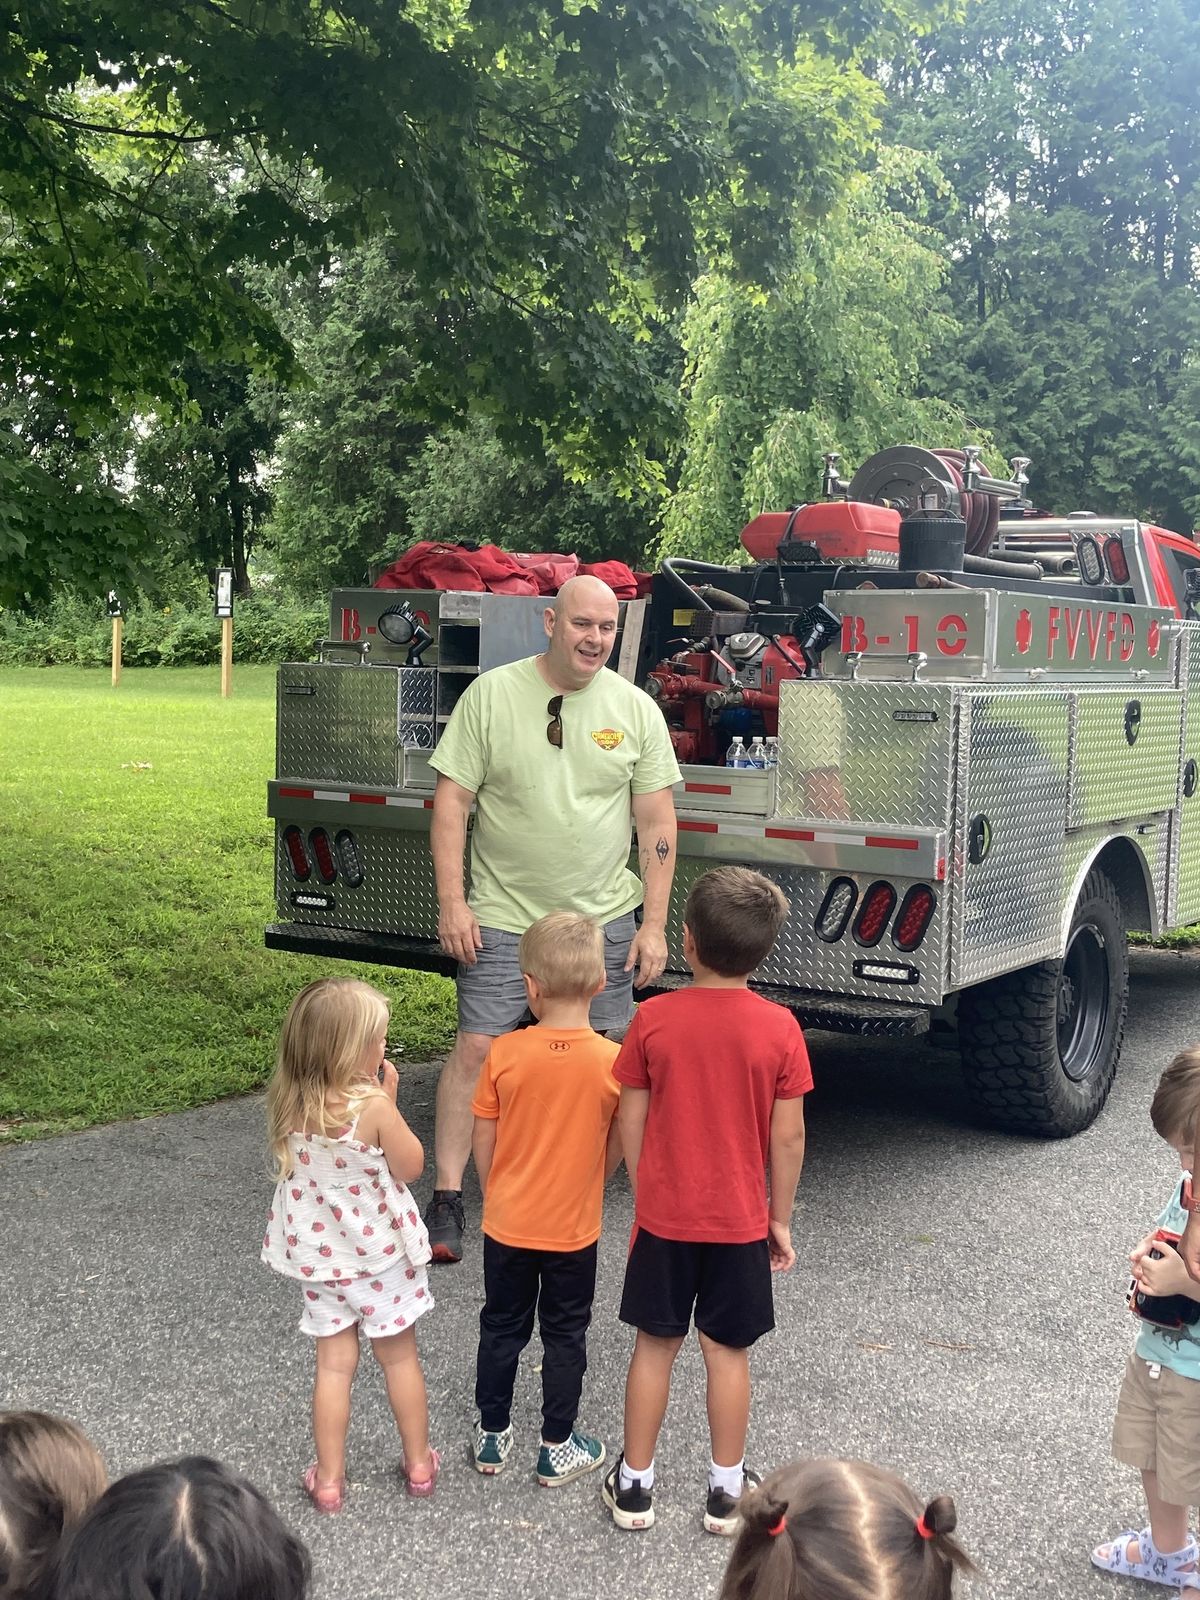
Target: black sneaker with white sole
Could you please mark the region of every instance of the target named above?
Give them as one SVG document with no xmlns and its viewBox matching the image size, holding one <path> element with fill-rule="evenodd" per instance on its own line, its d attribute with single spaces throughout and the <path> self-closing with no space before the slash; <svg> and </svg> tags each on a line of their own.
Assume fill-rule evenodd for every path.
<svg viewBox="0 0 1200 1600">
<path fill-rule="evenodd" d="M 622 1453 L 602 1481 L 602 1500 L 608 1508 L 617 1527 L 627 1531 L 644 1530 L 653 1526 L 655 1519 L 652 1502 L 652 1491 L 642 1486 L 641 1481 L 635 1478 L 628 1490 L 620 1487 L 620 1474 L 623 1462 Z"/>
<path fill-rule="evenodd" d="M 447 1190 L 435 1190 L 424 1215 L 430 1242 L 433 1262 L 455 1265 L 462 1260 L 465 1217 L 461 1191 Z"/>
<path fill-rule="evenodd" d="M 738 1532 L 741 1500 L 730 1495 L 723 1489 L 717 1488 L 708 1490 L 704 1519 L 704 1530 L 717 1535 L 732 1536 Z M 748 1490 L 758 1487 L 762 1481 L 760 1475 L 750 1470 L 744 1470 L 742 1490 L 743 1496 Z"/>
</svg>

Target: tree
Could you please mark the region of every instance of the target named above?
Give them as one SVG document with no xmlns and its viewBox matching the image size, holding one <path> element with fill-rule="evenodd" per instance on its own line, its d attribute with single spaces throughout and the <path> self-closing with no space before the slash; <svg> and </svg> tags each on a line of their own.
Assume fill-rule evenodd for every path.
<svg viewBox="0 0 1200 1600">
<path fill-rule="evenodd" d="M 269 261 L 293 272 L 334 260 L 355 240 L 386 234 L 399 271 L 417 288 L 423 312 L 412 327 L 413 405 L 434 426 L 476 408 L 490 416 L 506 443 L 536 450 L 552 443 L 569 470 L 617 465 L 671 431 L 672 393 L 644 357 L 642 334 L 658 308 L 680 303 L 701 260 L 769 281 L 793 206 L 819 212 L 868 144 L 877 94 L 859 65 L 864 50 L 946 13 L 945 0 L 878 0 L 866 7 L 824 3 L 798 29 L 795 9 L 770 0 L 732 10 L 710 0 L 478 0 L 470 7 L 363 0 L 350 12 L 311 1 L 26 0 L 0 34 L 0 195 L 10 220 L 0 301 L 0 381 L 15 394 L 51 393 L 80 430 L 109 415 L 116 396 L 142 407 L 183 395 L 176 366 L 182 348 L 215 362 L 253 357 L 282 378 L 292 362 L 279 328 L 230 273 L 238 262 Z M 8 593 L 30 593 L 55 571 L 53 539 L 31 544 L 24 526 L 0 516 L 0 569 Z M 175 210 L 163 176 L 207 154 L 218 202 L 201 218 Z"/>
<path fill-rule="evenodd" d="M 688 361 L 684 463 L 678 492 L 667 505 L 663 549 L 724 560 L 737 549 L 738 530 L 757 512 L 817 498 L 820 491 L 823 452 L 836 450 L 853 466 L 878 448 L 910 439 L 933 446 L 961 443 L 965 419 L 951 407 L 922 393 L 922 377 L 932 343 L 949 335 L 940 297 L 944 268 L 922 216 L 929 196 L 942 186 L 936 168 L 910 151 L 884 150 L 873 173 L 852 180 L 838 209 L 824 222 L 797 230 L 791 272 L 770 297 L 715 273 L 703 279 L 684 327 Z"/>
<path fill-rule="evenodd" d="M 1022 0 L 1016 5 L 980 0 L 963 29 L 938 32 L 923 47 L 916 67 L 896 75 L 898 134 L 935 151 L 956 196 L 939 220 L 953 265 L 948 286 L 964 332 L 938 349 L 943 394 L 991 424 L 1033 461 L 1033 492 L 1050 506 L 1145 516 L 1187 530 L 1200 512 L 1192 405 L 1200 334 L 1200 107 L 1194 91 L 1200 69 L 1200 12 L 1179 0 Z"/>
</svg>

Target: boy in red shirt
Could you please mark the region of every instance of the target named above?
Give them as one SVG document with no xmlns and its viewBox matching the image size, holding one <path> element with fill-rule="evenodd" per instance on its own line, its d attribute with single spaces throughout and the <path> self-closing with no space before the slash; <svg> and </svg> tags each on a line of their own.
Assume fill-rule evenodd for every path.
<svg viewBox="0 0 1200 1600">
<path fill-rule="evenodd" d="M 604 1443 L 575 1429 L 586 1362 L 586 1337 L 594 1296 L 604 1181 L 621 1161 L 615 1116 L 620 1092 L 612 1074 L 618 1046 L 591 1030 L 588 1005 L 606 984 L 603 934 L 595 922 L 572 912 L 556 912 L 535 922 L 521 938 L 518 953 L 529 1006 L 538 1025 L 493 1039 L 475 1090 L 473 1152 L 483 1195 L 485 1305 L 480 1316 L 473 1457 L 477 1470 L 491 1476 L 502 1470 L 512 1446 L 511 1403 L 520 1354 L 532 1335 L 536 1308 L 543 1346 L 543 1426 L 536 1475 L 543 1487 L 564 1484 L 604 1463 Z"/>
<path fill-rule="evenodd" d="M 743 1466 L 750 1403 L 749 1346 L 774 1327 L 771 1274 L 794 1266 L 790 1220 L 804 1153 L 803 1097 L 813 1084 L 803 1034 L 791 1013 L 748 990 L 747 977 L 768 955 L 790 908 L 779 887 L 758 872 L 726 866 L 703 875 L 691 889 L 684 912 L 684 953 L 695 979 L 691 987 L 643 1002 L 625 1039 L 614 1070 L 621 1087 L 618 1124 L 635 1200 L 635 1226 L 619 1317 L 639 1330 L 625 1388 L 624 1452 L 604 1479 L 602 1495 L 618 1528 L 643 1530 L 653 1525 L 654 1450 L 668 1402 L 672 1368 L 694 1314 L 707 1374 L 707 1403 L 712 1449 L 704 1527 L 716 1535 L 736 1532 L 739 1496 L 759 1479 Z M 770 1205 L 764 1173 L 770 1169 Z"/>
</svg>

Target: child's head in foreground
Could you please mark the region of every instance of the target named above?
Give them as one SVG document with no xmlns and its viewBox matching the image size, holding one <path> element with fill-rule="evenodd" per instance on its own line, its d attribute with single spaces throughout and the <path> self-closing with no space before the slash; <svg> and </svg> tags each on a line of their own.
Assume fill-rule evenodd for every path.
<svg viewBox="0 0 1200 1600">
<path fill-rule="evenodd" d="M 954 1570 L 971 1571 L 971 1563 L 953 1535 L 957 1517 L 952 1499 L 942 1495 L 925 1504 L 897 1475 L 860 1460 L 815 1459 L 795 1462 L 774 1472 L 744 1500 L 741 1525 L 718 1600 L 948 1600 Z"/>
<path fill-rule="evenodd" d="M 213 1459 L 189 1457 L 139 1470 L 114 1483 L 73 1531 L 64 1548 L 51 1591 L 51 1600 L 127 1600 L 131 1596 L 169 1596 L 171 1600 L 304 1600 L 309 1588 L 310 1560 L 305 1546 L 286 1528 L 270 1503 L 254 1486 Z"/>
<path fill-rule="evenodd" d="M 38 1593 L 63 1532 L 79 1521 L 104 1491 L 107 1477 L 101 1456 L 83 1433 L 67 1419 L 40 1412 L 0 1412 L 0 1600 L 21 1600 Z"/>
<path fill-rule="evenodd" d="M 521 937 L 518 952 L 520 969 L 525 979 L 531 1008 L 539 1008 L 547 1000 L 586 1003 L 605 987 L 604 943 L 602 930 L 592 919 L 573 912 L 559 911 L 543 917 L 531 925 Z"/>
<path fill-rule="evenodd" d="M 685 931 L 690 937 L 690 959 L 720 977 L 737 978 L 750 975 L 769 954 L 789 913 L 789 902 L 777 885 L 762 874 L 744 867 L 722 866 L 705 873 L 691 888 L 684 910 Z"/>
<path fill-rule="evenodd" d="M 1151 1104 L 1150 1117 L 1155 1131 L 1178 1152 L 1183 1168 L 1191 1170 L 1192 1154 L 1200 1113 L 1200 1046 L 1192 1046 L 1178 1053 L 1161 1076 Z"/>
</svg>

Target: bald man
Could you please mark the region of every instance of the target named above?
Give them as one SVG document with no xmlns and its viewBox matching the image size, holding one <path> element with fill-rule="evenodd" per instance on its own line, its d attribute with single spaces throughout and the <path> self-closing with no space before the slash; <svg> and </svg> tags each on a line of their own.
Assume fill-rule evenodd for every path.
<svg viewBox="0 0 1200 1600">
<path fill-rule="evenodd" d="M 435 1192 L 426 1213 L 434 1261 L 459 1262 L 464 1224 L 461 1187 L 473 1133 L 472 1094 L 492 1038 L 512 1030 L 526 1013 L 526 997 L 516 951 L 528 925 L 554 910 L 573 910 L 595 919 L 604 928 L 607 982 L 590 1007 L 595 1030 L 619 1036 L 632 1020 L 632 986 L 645 987 L 663 972 L 667 955 L 665 924 L 676 857 L 676 824 L 671 787 L 680 777 L 664 718 L 649 695 L 605 667 L 615 640 L 619 604 L 611 588 L 591 576 L 570 579 L 545 611 L 546 651 L 479 675 L 462 696 L 430 760 L 438 775 L 430 837 L 439 903 L 439 946 L 458 961 L 458 1033 L 436 1089 Z M 464 851 L 471 804 L 475 805 L 469 894 L 464 886 Z M 637 827 L 640 877 L 628 868 L 631 818 Z"/>
</svg>

